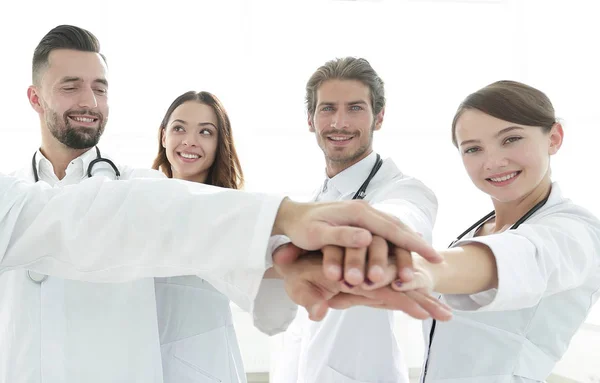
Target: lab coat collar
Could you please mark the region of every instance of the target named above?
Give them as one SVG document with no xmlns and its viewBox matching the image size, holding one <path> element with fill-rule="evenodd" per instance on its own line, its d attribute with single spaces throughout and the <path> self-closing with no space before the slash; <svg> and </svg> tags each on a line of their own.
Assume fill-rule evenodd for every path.
<svg viewBox="0 0 600 383">
<path fill-rule="evenodd" d="M 552 182 L 552 185 L 550 194 L 548 200 L 545 205 L 548 207 L 555 205 L 563 201 L 564 199 L 562 192 L 559 186 L 558 182 Z"/>
<path fill-rule="evenodd" d="M 356 192 L 368 176 L 376 162 L 376 158 L 377 154 L 375 152 L 371 152 L 368 156 L 331 178 L 327 177 L 324 184 L 328 187 L 334 186 L 342 196 Z"/>
<path fill-rule="evenodd" d="M 78 170 L 80 178 L 84 178 L 88 167 L 92 160 L 97 159 L 97 155 L 95 147 L 88 150 L 78 157 L 71 161 L 67 168 L 67 175 Z M 38 173 L 41 179 L 44 177 L 41 175 L 55 175 L 52 163 L 42 154 L 41 150 L 38 149 L 36 156 L 36 164 Z"/>
<path fill-rule="evenodd" d="M 558 182 L 552 182 L 552 185 L 549 197 L 545 204 L 537 211 L 531 216 L 534 217 L 542 213 L 553 206 L 557 205 L 563 202 L 565 199 L 559 186 Z M 452 242 L 452 247 L 456 246 L 463 240 L 467 240 L 473 237 L 475 234 L 484 223 L 474 228 L 459 241 Z M 511 227 L 515 225 L 511 225 Z"/>
</svg>

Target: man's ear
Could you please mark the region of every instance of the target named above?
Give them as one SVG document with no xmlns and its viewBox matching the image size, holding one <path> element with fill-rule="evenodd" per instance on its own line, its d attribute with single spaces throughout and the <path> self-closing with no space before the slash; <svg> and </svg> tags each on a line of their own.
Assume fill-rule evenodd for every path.
<svg viewBox="0 0 600 383">
<path fill-rule="evenodd" d="M 27 94 L 29 102 L 32 107 L 37 113 L 42 114 L 44 113 L 44 110 L 41 104 L 41 102 L 39 94 L 39 90 L 36 86 L 32 85 L 30 86 L 29 86 L 27 90 Z"/>
<path fill-rule="evenodd" d="M 309 131 L 313 133 L 315 132 L 314 123 L 314 118 L 313 120 L 314 115 L 309 114 L 308 117 L 308 119 Z"/>
<path fill-rule="evenodd" d="M 375 117 L 375 119 L 374 130 L 378 130 L 381 128 L 383 121 L 385 112 L 385 108 L 383 108 Z"/>
</svg>

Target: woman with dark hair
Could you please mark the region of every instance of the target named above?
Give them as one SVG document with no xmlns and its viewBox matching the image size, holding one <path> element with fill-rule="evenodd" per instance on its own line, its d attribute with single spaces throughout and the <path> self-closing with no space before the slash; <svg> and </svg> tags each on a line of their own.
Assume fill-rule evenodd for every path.
<svg viewBox="0 0 600 383">
<path fill-rule="evenodd" d="M 216 281 L 209 282 L 196 276 L 157 278 L 155 283 L 164 383 L 199 382 L 246 382 L 240 351 L 233 323 L 229 299 L 217 289 Z M 189 91 L 176 98 L 167 110 L 158 131 L 158 153 L 152 167 L 161 170 L 167 177 L 234 189 L 243 188 L 243 174 L 235 148 L 228 115 L 218 98 L 210 93 Z M 281 283 L 273 280 L 264 280 L 262 284 Z M 204 219 L 199 215 L 198 220 Z"/>
<path fill-rule="evenodd" d="M 558 152 L 563 142 L 563 128 L 556 118 L 552 104 L 544 93 L 525 84 L 500 80 L 468 96 L 459 107 L 452 124 L 452 141 L 459 150 L 465 168 L 474 185 L 491 198 L 494 209 L 456 238 L 448 250 L 440 251 L 446 260 L 440 264 L 430 264 L 415 254 L 407 256 L 407 265 L 412 264 L 413 276 L 394 283 L 393 287 L 400 291 L 422 288 L 440 293 L 442 300 L 455 310 L 453 320 L 446 322 L 426 321 L 424 325 L 425 342 L 427 353 L 422 377 L 424 382 L 489 383 L 543 382 L 566 351 L 572 337 L 584 321 L 600 293 L 600 222 L 593 214 L 564 197 L 557 183 L 551 180 L 550 157 Z"/>
</svg>

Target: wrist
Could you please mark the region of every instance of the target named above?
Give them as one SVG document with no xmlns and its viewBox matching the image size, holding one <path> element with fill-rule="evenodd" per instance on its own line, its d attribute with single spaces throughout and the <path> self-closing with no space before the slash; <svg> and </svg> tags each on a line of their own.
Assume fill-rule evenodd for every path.
<svg viewBox="0 0 600 383">
<path fill-rule="evenodd" d="M 420 271 L 425 274 L 430 281 L 431 285 L 431 290 L 437 292 L 443 292 L 444 288 L 444 284 L 449 272 L 449 266 L 445 258 L 441 263 L 431 263 L 425 259 L 420 256 L 413 253 L 413 262 L 415 269 Z"/>
<path fill-rule="evenodd" d="M 274 222 L 272 231 L 271 235 L 287 235 L 289 223 L 291 215 L 292 217 L 295 203 L 286 196 L 282 201 L 280 205 Z"/>
</svg>

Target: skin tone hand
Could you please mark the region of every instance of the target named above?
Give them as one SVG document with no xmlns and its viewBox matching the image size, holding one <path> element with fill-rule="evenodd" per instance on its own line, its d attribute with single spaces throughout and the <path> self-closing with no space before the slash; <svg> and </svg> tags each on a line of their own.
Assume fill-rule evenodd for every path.
<svg viewBox="0 0 600 383">
<path fill-rule="evenodd" d="M 470 243 L 466 245 L 440 251 L 445 260 L 441 263 L 435 264 L 429 262 L 417 254 L 400 249 L 395 252 L 401 266 L 400 279 L 396 281 L 387 289 L 380 289 L 364 292 L 369 288 L 362 286 L 363 291 L 356 295 L 338 294 L 329 301 L 330 307 L 342 309 L 353 305 L 362 304 L 374 307 L 394 309 L 398 307 L 404 307 L 406 297 L 412 298 L 424 308 L 431 307 L 431 297 L 427 294 L 432 291 L 444 294 L 473 294 L 489 290 L 498 287 L 498 271 L 494 255 L 490 248 L 483 244 L 477 243 Z M 431 315 L 436 319 L 440 320 L 449 319 L 445 314 L 444 307 L 450 309 L 438 300 L 442 310 Z M 377 300 L 384 303 L 379 304 L 371 302 Z M 438 313 L 443 318 L 435 318 Z"/>
<path fill-rule="evenodd" d="M 367 250 L 369 250 L 369 269 L 366 274 L 373 283 L 383 279 L 382 272 L 387 266 L 387 242 L 397 247 L 416 252 L 432 263 L 442 262 L 442 257 L 421 237 L 398 219 L 373 208 L 365 201 L 346 201 L 327 203 L 298 203 L 284 198 L 277 215 L 272 234 L 282 234 L 288 236 L 295 245 L 306 250 L 318 250 L 330 245 L 336 245 L 347 249 L 343 257 L 331 247 L 324 249 L 326 275 L 333 280 L 340 280 L 343 265 L 345 268 L 344 277 L 350 285 L 361 283 L 366 279 L 364 273 Z M 373 242 L 373 235 L 381 237 Z"/>
<path fill-rule="evenodd" d="M 326 279 L 323 273 L 322 262 L 322 254 L 319 252 L 307 252 L 291 244 L 281 246 L 273 253 L 274 269 L 284 281 L 287 294 L 296 304 L 303 306 L 308 310 L 310 320 L 321 321 L 326 315 L 328 308 L 327 301 L 336 295 L 343 291 L 347 291 L 350 289 L 337 281 L 331 281 Z M 374 305 L 382 303 L 380 301 L 367 299 L 364 301 Z M 301 257 L 297 253 L 302 253 Z M 393 280 L 393 274 L 390 279 Z"/>
<path fill-rule="evenodd" d="M 400 279 L 394 282 L 391 286 L 397 291 L 408 291 L 418 289 L 423 289 L 427 291 L 434 291 L 444 294 L 474 294 L 498 287 L 498 273 L 495 258 L 492 252 L 485 244 L 472 243 L 445 250 L 440 252 L 444 257 L 444 262 L 437 264 L 432 264 L 417 254 L 406 252 L 399 254 L 406 269 L 412 269 L 413 273 L 407 273 Z"/>
<path fill-rule="evenodd" d="M 294 302 L 306 307 L 312 320 L 321 320 L 325 315 L 329 307 L 341 309 L 359 305 L 404 311 L 409 315 L 418 319 L 426 319 L 430 317 L 440 320 L 447 320 L 451 318 L 450 309 L 440 301 L 432 297 L 426 291 L 399 293 L 389 288 L 389 284 L 396 279 L 398 274 L 395 259 L 392 257 L 383 272 L 383 278 L 377 283 L 352 287 L 341 282 L 326 279 L 321 265 L 322 261 L 321 254 L 316 252 L 308 253 L 289 243 L 277 249 L 273 256 L 274 264 L 277 272 L 283 276 L 286 283 L 286 290 Z"/>
</svg>

